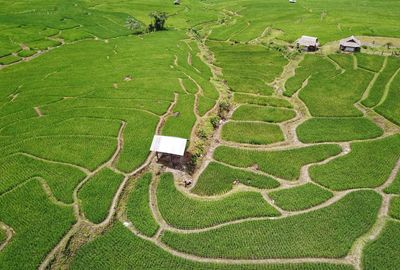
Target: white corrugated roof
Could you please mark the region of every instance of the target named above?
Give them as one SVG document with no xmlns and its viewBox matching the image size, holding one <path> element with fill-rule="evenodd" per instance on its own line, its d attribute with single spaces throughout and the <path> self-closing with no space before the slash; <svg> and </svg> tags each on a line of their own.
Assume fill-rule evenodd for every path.
<svg viewBox="0 0 400 270">
<path fill-rule="evenodd" d="M 183 156 L 185 152 L 187 141 L 186 139 L 179 138 L 175 137 L 165 136 L 155 135 L 152 142 L 150 149 L 150 151 L 176 155 L 181 156 Z"/>
</svg>

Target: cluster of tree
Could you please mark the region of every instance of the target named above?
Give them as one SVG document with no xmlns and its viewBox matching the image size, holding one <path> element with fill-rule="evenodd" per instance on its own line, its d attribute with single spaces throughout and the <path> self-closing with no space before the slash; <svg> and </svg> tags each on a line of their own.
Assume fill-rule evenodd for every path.
<svg viewBox="0 0 400 270">
<path fill-rule="evenodd" d="M 150 17 L 152 21 L 151 22 L 147 27 L 147 29 L 144 29 L 144 26 L 137 20 L 131 17 L 127 18 L 126 25 L 128 29 L 135 33 L 142 32 L 145 30 L 149 32 L 161 31 L 166 29 L 165 28 L 166 22 L 168 18 L 168 14 L 166 12 L 162 12 L 154 11 L 149 14 L 149 18 Z"/>
</svg>

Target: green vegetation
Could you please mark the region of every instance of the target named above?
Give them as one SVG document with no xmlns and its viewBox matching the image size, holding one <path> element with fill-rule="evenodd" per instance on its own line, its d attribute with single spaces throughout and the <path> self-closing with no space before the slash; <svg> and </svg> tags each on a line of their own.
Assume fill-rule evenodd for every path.
<svg viewBox="0 0 400 270">
<path fill-rule="evenodd" d="M 392 217 L 400 220 L 400 197 L 393 197 L 392 201 L 391 199 L 390 212 L 390 216 Z"/>
<path fill-rule="evenodd" d="M 131 192 L 128 202 L 127 207 L 127 212 L 128 218 L 139 231 L 145 235 L 150 237 L 154 235 L 158 230 L 159 226 L 154 219 L 150 208 L 149 189 L 150 184 L 152 179 L 152 173 L 148 173 L 141 177 L 140 179 L 136 180 L 134 188 Z"/>
<path fill-rule="evenodd" d="M 318 162 L 340 153 L 341 149 L 338 145 L 330 144 L 321 145 L 305 147 L 279 151 L 268 151 L 246 150 L 231 148 L 222 146 L 217 148 L 214 155 L 214 158 L 219 161 L 235 166 L 246 168 L 257 164 L 260 170 L 271 174 L 275 176 L 290 180 L 294 180 L 298 178 L 300 174 L 300 168 L 305 165 L 312 163 Z"/>
<path fill-rule="evenodd" d="M 147 269 L 151 270 L 170 269 L 210 270 L 322 270 L 352 270 L 351 266 L 331 264 L 323 264 L 319 263 L 313 264 L 288 264 L 264 265 L 260 264 L 254 265 L 232 265 L 220 264 L 200 263 L 184 259 L 174 256 L 158 247 L 153 243 L 142 239 L 132 233 L 118 223 L 104 234 L 82 247 L 72 263 L 71 269 L 126 269 L 130 268 L 137 269 Z"/>
<path fill-rule="evenodd" d="M 223 126 L 222 133 L 222 138 L 225 140 L 237 142 L 241 143 L 254 144 L 269 144 L 277 142 L 284 141 L 284 137 L 283 133 L 281 129 L 278 125 L 265 123 L 246 122 L 242 122 L 230 121 Z"/>
<path fill-rule="evenodd" d="M 7 65 L 20 61 L 21 59 L 20 57 L 13 55 L 9 55 L 7 56 L 1 57 L 0 60 L 0 65 Z"/>
<path fill-rule="evenodd" d="M 391 121 L 397 124 L 398 125 L 400 125 L 400 106 L 398 106 L 400 102 L 400 94 L 398 89 L 400 89 L 400 72 L 394 79 L 391 85 L 390 86 L 386 99 L 384 99 L 383 103 L 375 108 L 376 111 Z M 400 69 L 400 64 L 399 67 Z"/>
<path fill-rule="evenodd" d="M 46 162 L 38 160 L 22 154 L 19 154 L 14 156 L 10 156 L 1 160 L 0 163 L 0 173 L 1 177 L 0 186 L 0 195 L 12 190 L 25 182 L 29 181 L 33 178 L 39 177 L 45 180 L 54 195 L 57 199 L 66 203 L 73 203 L 72 195 L 73 191 L 78 184 L 85 176 L 85 174 L 79 170 L 65 165 Z"/>
<path fill-rule="evenodd" d="M 179 95 L 177 104 L 173 110 L 174 114 L 168 118 L 164 127 L 162 133 L 167 136 L 174 136 L 184 138 L 190 138 L 191 130 L 196 120 L 193 110 L 194 100 L 194 95 Z"/>
<path fill-rule="evenodd" d="M 35 54 L 37 52 L 34 50 L 21 50 L 18 54 L 18 56 L 23 57 L 29 57 Z"/>
<path fill-rule="evenodd" d="M 287 96 L 291 96 L 295 93 L 312 77 L 309 76 L 317 77 L 319 76 L 319 72 L 324 73 L 331 68 L 330 63 L 326 61 L 321 61 L 320 57 L 312 55 L 305 55 L 303 60 L 295 70 L 295 76 L 290 77 L 285 83 L 285 89 L 284 94 Z"/>
<path fill-rule="evenodd" d="M 265 84 L 271 81 L 282 72 L 284 66 L 287 62 L 283 55 L 277 51 L 260 46 L 250 45 L 230 45 L 226 43 L 218 42 L 208 42 L 207 44 L 214 53 L 216 57 L 217 61 L 215 64 L 223 69 L 224 77 L 234 92 L 239 92 L 252 93 L 266 95 L 271 95 L 273 92 L 272 88 Z"/>
<path fill-rule="evenodd" d="M 368 97 L 364 100 L 362 102 L 365 106 L 369 107 L 373 107 L 379 104 L 384 94 L 385 90 L 385 89 L 391 78 L 400 67 L 400 60 L 394 57 L 389 57 L 387 61 L 387 65 L 386 66 L 370 90 Z"/>
<path fill-rule="evenodd" d="M 307 143 L 330 142 L 339 142 L 353 140 L 358 140 L 375 138 L 383 135 L 383 130 L 377 126 L 370 120 L 366 118 L 313 118 L 306 121 L 299 126 L 296 131 L 299 138 L 302 142 Z"/>
<path fill-rule="evenodd" d="M 391 194 L 396 194 L 400 195 L 400 173 L 398 173 L 395 179 L 391 185 L 385 189 L 385 192 Z"/>
<path fill-rule="evenodd" d="M 324 202 L 333 197 L 333 193 L 317 186 L 316 184 L 308 183 L 303 185 L 295 187 L 272 192 L 268 194 L 274 201 L 277 206 L 285 210 L 290 211 L 303 210 L 315 206 Z"/>
<path fill-rule="evenodd" d="M 117 190 L 123 179 L 123 176 L 117 174 L 110 169 L 106 168 L 99 172 L 88 181 L 80 190 L 78 196 L 81 203 L 84 214 L 86 218 L 95 223 L 100 223 L 106 218 L 110 208 L 112 201 Z"/>
<path fill-rule="evenodd" d="M 306 87 L 300 92 L 299 96 L 306 104 L 312 116 L 317 117 L 347 117 L 362 116 L 362 113 L 354 105 L 362 96 L 373 77 L 373 73 L 360 69 L 353 69 L 353 60 L 352 56 L 346 55 L 330 56 L 331 60 L 318 56 L 313 56 L 319 58 L 314 67 L 318 71 L 311 76 Z M 339 69 L 332 63 L 333 59 L 340 64 L 343 70 Z"/>
<path fill-rule="evenodd" d="M 365 269 L 374 269 L 391 270 L 397 270 L 400 263 L 400 258 L 398 255 L 400 252 L 400 238 L 398 237 L 400 234 L 400 223 L 398 222 L 388 221 L 385 227 L 379 238 L 367 244 L 362 258 L 363 264 Z"/>
<path fill-rule="evenodd" d="M 168 224 L 180 228 L 201 228 L 210 226 L 233 220 L 250 217 L 269 216 L 278 216 L 280 213 L 266 202 L 259 193 L 253 192 L 245 192 L 235 193 L 225 198 L 212 200 L 204 200 L 191 198 L 177 190 L 174 184 L 174 180 L 172 174 L 168 173 L 161 176 L 160 182 L 157 191 L 158 206 L 161 214 Z"/>
<path fill-rule="evenodd" d="M 379 195 L 372 191 L 361 191 L 351 193 L 336 203 L 325 208 L 304 214 L 276 220 L 270 220 L 250 221 L 231 225 L 205 232 L 189 234 L 182 234 L 167 232 L 162 236 L 162 241 L 175 249 L 204 257 L 221 258 L 239 258 L 246 259 L 279 258 L 318 257 L 338 258 L 346 256 L 354 241 L 369 230 L 374 223 L 382 200 Z"/>
<path fill-rule="evenodd" d="M 292 110 L 270 107 L 265 107 L 250 105 L 242 105 L 237 109 L 236 109 L 232 117 L 233 120 L 252 121 L 260 121 L 277 123 L 289 120 L 295 117 L 296 113 Z"/>
<path fill-rule="evenodd" d="M 33 179 L 18 187 L 12 192 L 0 196 L 0 220 L 10 226 L 16 232 L 12 239 L 0 253 L 0 265 L 5 269 L 32 269 L 37 268 L 43 259 L 60 240 L 63 236 L 75 222 L 72 209 L 71 207 L 59 206 L 51 202 L 43 190 L 40 183 L 37 179 Z"/>
<path fill-rule="evenodd" d="M 363 68 L 369 70 L 373 72 L 379 72 L 383 65 L 384 61 L 385 58 L 381 56 L 375 55 L 361 54 L 357 54 L 356 57 L 357 57 L 357 61 L 358 67 Z"/>
<path fill-rule="evenodd" d="M 279 182 L 271 177 L 243 170 L 232 168 L 215 162 L 211 162 L 204 171 L 199 178 L 195 186 L 191 191 L 197 194 L 209 196 L 214 195 L 222 194 L 230 191 L 233 187 L 235 181 L 238 181 L 242 184 L 263 189 L 268 189 L 275 188 L 279 186 Z"/>
<path fill-rule="evenodd" d="M 310 168 L 310 175 L 313 180 L 333 190 L 342 190 L 354 188 L 371 187 L 376 187 L 382 185 L 388 178 L 400 155 L 400 135 L 394 135 L 384 138 L 371 141 L 352 143 L 351 146 L 352 151 L 348 154 L 333 160 L 326 164 L 314 166 Z"/>
<path fill-rule="evenodd" d="M 292 108 L 292 106 L 290 102 L 284 99 L 270 96 L 266 96 L 254 95 L 242 93 L 234 93 L 234 100 L 236 103 L 245 104 L 250 104 L 263 106 L 280 107 L 288 108 Z"/>
</svg>

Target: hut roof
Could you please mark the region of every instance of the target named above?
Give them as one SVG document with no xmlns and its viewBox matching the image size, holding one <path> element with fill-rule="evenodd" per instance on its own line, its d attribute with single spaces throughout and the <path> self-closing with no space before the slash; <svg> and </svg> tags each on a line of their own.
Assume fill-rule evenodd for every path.
<svg viewBox="0 0 400 270">
<path fill-rule="evenodd" d="M 340 45 L 346 47 L 355 47 L 353 48 L 361 47 L 361 41 L 354 36 L 350 36 L 350 37 L 343 39 L 340 41 Z"/>
<path fill-rule="evenodd" d="M 305 36 L 304 35 L 299 39 L 297 40 L 297 44 L 301 46 L 319 46 L 318 39 L 317 37 Z"/>
<path fill-rule="evenodd" d="M 187 141 L 186 139 L 179 138 L 175 137 L 165 136 L 155 135 L 152 142 L 150 149 L 150 151 L 155 152 L 170 154 L 174 155 L 183 156 L 185 152 Z"/>
</svg>

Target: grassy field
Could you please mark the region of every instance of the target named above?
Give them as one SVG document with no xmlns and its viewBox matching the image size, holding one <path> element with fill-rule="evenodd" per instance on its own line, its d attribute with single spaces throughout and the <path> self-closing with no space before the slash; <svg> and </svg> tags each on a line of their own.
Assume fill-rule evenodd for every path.
<svg viewBox="0 0 400 270">
<path fill-rule="evenodd" d="M 250 105 L 242 105 L 237 109 L 236 109 L 232 117 L 233 120 L 248 121 L 261 121 L 266 122 L 277 123 L 289 120 L 295 117 L 296 115 L 295 111 L 279 108 L 269 107 L 265 107 Z"/>
<path fill-rule="evenodd" d="M 332 144 L 333 145 L 322 145 L 299 148 L 280 151 L 267 151 L 247 150 L 225 147 L 224 146 L 220 147 L 215 151 L 214 158 L 219 161 L 227 163 L 231 165 L 245 168 L 257 165 L 260 170 L 278 177 L 290 180 L 294 180 L 298 178 L 300 174 L 300 168 L 304 165 L 324 160 L 329 157 L 340 153 L 340 147 Z"/>
<path fill-rule="evenodd" d="M 72 264 L 71 269 L 108 269 L 112 268 L 117 269 L 124 269 L 132 267 L 136 269 L 151 269 L 153 270 L 166 269 L 221 270 L 237 270 L 241 269 L 250 270 L 347 270 L 353 269 L 349 266 L 341 265 L 319 264 L 321 263 L 311 264 L 260 265 L 234 265 L 218 264 L 200 263 L 187 260 L 174 256 L 159 248 L 155 245 L 136 236 L 130 232 L 118 222 L 112 229 L 94 241 L 90 242 L 80 250 Z"/>
<path fill-rule="evenodd" d="M 374 124 L 371 120 L 364 118 L 313 118 L 301 124 L 296 131 L 298 136 L 301 141 L 307 143 L 330 142 L 340 142 L 354 140 L 358 140 L 375 138 L 383 135 L 383 130 Z"/>
<path fill-rule="evenodd" d="M 390 216 L 392 217 L 400 220 L 400 198 L 398 197 L 394 197 L 391 202 L 390 209 Z"/>
<path fill-rule="evenodd" d="M 134 191 L 130 195 L 129 200 L 127 206 L 127 212 L 128 218 L 139 231 L 145 235 L 152 237 L 157 231 L 159 226 L 155 221 L 152 215 L 150 207 L 149 191 L 149 187 L 152 179 L 152 174 L 146 174 L 135 182 Z"/>
<path fill-rule="evenodd" d="M 385 138 L 366 142 L 351 143 L 351 147 L 352 151 L 347 155 L 331 161 L 327 164 L 314 166 L 310 168 L 310 176 L 317 182 L 331 189 L 338 190 L 366 187 L 376 187 L 382 185 L 387 179 L 400 156 L 400 135 L 396 135 Z"/>
<path fill-rule="evenodd" d="M 192 191 L 193 192 L 199 195 L 216 195 L 226 193 L 232 189 L 235 181 L 238 181 L 242 184 L 263 189 L 269 189 L 278 187 L 280 185 L 278 181 L 271 177 L 251 172 L 232 168 L 212 161 L 201 175 Z"/>
<path fill-rule="evenodd" d="M 284 136 L 281 129 L 278 125 L 266 123 L 248 122 L 239 122 L 233 121 L 227 123 L 223 126 L 222 133 L 222 137 L 224 140 L 236 142 L 240 143 L 255 144 L 255 145 L 268 144 L 284 141 Z"/>
<path fill-rule="evenodd" d="M 400 240 L 398 236 L 400 232 L 400 223 L 391 221 L 386 224 L 386 225 L 380 237 L 367 245 L 363 257 L 363 264 L 366 269 L 384 269 L 393 270 L 397 269 L 400 262 L 398 255 L 400 251 Z"/>
<path fill-rule="evenodd" d="M 167 231 L 162 237 L 162 241 L 173 248 L 201 256 L 217 258 L 279 258 L 302 257 L 344 257 L 350 249 L 354 240 L 369 230 L 374 223 L 381 200 L 377 193 L 370 191 L 360 191 L 351 193 L 335 204 L 320 210 L 297 216 L 276 220 L 253 221 L 236 224 L 205 232 L 190 234 L 179 234 Z M 219 245 L 212 244 L 219 243 Z"/>
<path fill-rule="evenodd" d="M 78 196 L 81 202 L 83 211 L 86 218 L 95 223 L 99 223 L 103 221 L 106 217 L 108 213 L 114 195 L 122 181 L 124 176 L 118 174 L 107 168 L 100 171 L 87 182 L 85 184 L 80 190 Z"/>
<path fill-rule="evenodd" d="M 400 174 L 384 191 L 390 198 L 390 211 L 386 214 L 380 188 L 392 173 L 400 157 L 400 69 L 400 2 L 371 0 L 303 0 L 293 4 L 280 0 L 183 0 L 176 6 L 173 1 L 149 0 L 54 0 L 0 1 L 0 202 L 0 269 L 204 269 L 333 270 L 358 269 L 357 262 L 362 261 L 362 269 L 386 270 L 399 268 L 398 254 Z M 150 155 L 149 148 L 155 133 L 189 139 L 183 166 L 168 168 Z M 295 49 L 294 43 L 302 35 L 317 36 L 323 48 L 313 54 Z M 352 35 L 362 39 L 361 53 L 339 53 L 339 40 Z M 164 31 L 147 31 L 155 11 L 164 12 L 167 18 Z M 171 230 L 159 220 L 159 213 L 166 222 L 179 230 Z M 194 183 L 185 188 L 182 179 L 191 179 Z M 341 153 L 348 143 L 352 146 L 350 153 Z M 350 250 L 363 250 L 349 258 Z M 225 260 L 248 259 L 248 263 Z M 111 217 L 108 224 L 100 224 L 107 217 Z M 275 259 L 262 262 L 255 259 Z"/>
<path fill-rule="evenodd" d="M 0 265 L 5 269 L 36 269 L 46 255 L 58 242 L 74 223 L 75 223 L 71 207 L 56 205 L 50 201 L 41 186 L 40 182 L 36 179 L 33 179 L 16 188 L 13 192 L 0 196 L 0 218 L 3 222 L 12 227 L 16 233 L 13 237 L 12 241 L 0 252 Z"/>
<path fill-rule="evenodd" d="M 268 194 L 274 201 L 275 204 L 281 208 L 288 211 L 303 210 L 320 204 L 329 199 L 333 196 L 332 192 L 323 189 L 314 184 L 309 183 L 296 187 L 272 192 Z"/>
<path fill-rule="evenodd" d="M 248 217 L 271 216 L 278 216 L 280 213 L 266 202 L 259 193 L 253 192 L 245 192 L 235 193 L 225 198 L 216 200 L 198 199 L 188 197 L 177 190 L 174 184 L 174 180 L 172 174 L 164 174 L 161 177 L 157 192 L 157 197 L 158 205 L 161 214 L 168 224 L 180 228 L 199 228 L 211 226 L 229 221 Z"/>
</svg>

